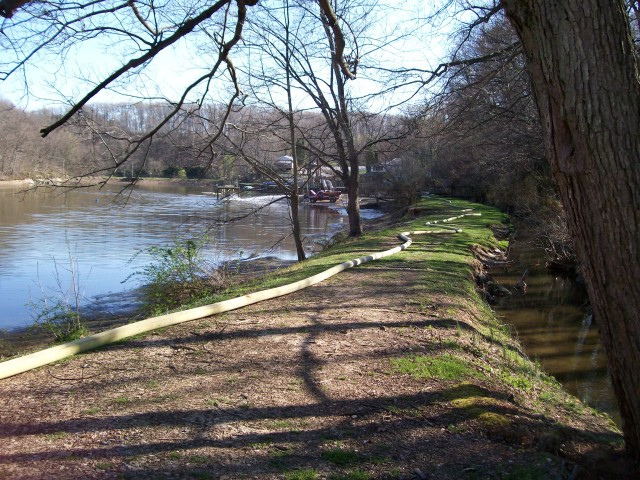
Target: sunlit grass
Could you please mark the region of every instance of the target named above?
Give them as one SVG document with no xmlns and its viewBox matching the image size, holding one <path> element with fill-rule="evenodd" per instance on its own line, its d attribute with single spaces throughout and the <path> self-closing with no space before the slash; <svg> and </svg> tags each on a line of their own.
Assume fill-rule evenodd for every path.
<svg viewBox="0 0 640 480">
<path fill-rule="evenodd" d="M 347 467 L 358 463 L 362 461 L 358 453 L 352 450 L 349 450 L 337 448 L 337 449 L 328 450 L 322 453 L 322 458 L 329 462 L 341 467 Z"/>
<path fill-rule="evenodd" d="M 406 374 L 416 378 L 429 379 L 454 380 L 474 377 L 479 374 L 473 369 L 469 363 L 462 358 L 446 354 L 433 357 L 421 356 L 415 356 L 396 358 L 391 360 L 395 373 Z"/>
<path fill-rule="evenodd" d="M 314 480 L 318 478 L 318 473 L 313 469 L 301 469 L 291 472 L 285 473 L 285 480 Z"/>
</svg>

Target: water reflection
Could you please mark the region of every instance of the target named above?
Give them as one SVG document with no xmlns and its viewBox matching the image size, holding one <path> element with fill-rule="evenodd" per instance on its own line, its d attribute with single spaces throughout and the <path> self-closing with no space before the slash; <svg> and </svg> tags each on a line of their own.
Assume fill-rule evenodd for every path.
<svg viewBox="0 0 640 480">
<path fill-rule="evenodd" d="M 0 187 L 0 329 L 23 327 L 32 321 L 25 304 L 45 296 L 56 296 L 71 283 L 69 255 L 77 261 L 79 284 L 85 298 L 130 290 L 138 286 L 135 280 L 122 284 L 121 282 L 148 262 L 150 257 L 143 251 L 152 245 L 171 245 L 177 238 L 190 238 L 209 233 L 209 242 L 205 250 L 214 263 L 247 256 L 270 256 L 293 261 L 296 257 L 292 237 L 285 238 L 289 230 L 289 211 L 287 203 L 271 196 L 236 197 L 230 200 L 218 200 L 205 188 L 142 183 L 138 188 L 121 193 L 121 187 L 113 184 L 102 189 L 57 190 L 41 189 L 24 194 L 14 188 Z M 344 211 L 336 207 L 309 206 L 301 209 L 301 224 L 307 247 L 311 250 L 313 243 L 332 235 L 343 226 Z M 219 222 L 244 216 L 240 221 L 225 224 Z M 261 210 L 256 207 L 269 204 Z"/>
<path fill-rule="evenodd" d="M 549 275 L 544 266 L 544 253 L 533 244 L 522 241 L 515 246 L 513 253 L 516 263 L 508 269 L 496 269 L 491 272 L 497 282 L 512 287 L 519 281 L 525 269 L 529 268 L 526 294 L 515 293 L 511 296 L 500 298 L 495 311 L 504 323 L 513 325 L 529 357 L 540 362 L 544 370 L 552 375 L 570 392 L 588 404 L 611 415 L 619 425 L 619 416 L 608 370 L 606 357 L 602 347 L 597 329 L 588 306 L 588 298 L 584 287 L 573 280 Z"/>
</svg>

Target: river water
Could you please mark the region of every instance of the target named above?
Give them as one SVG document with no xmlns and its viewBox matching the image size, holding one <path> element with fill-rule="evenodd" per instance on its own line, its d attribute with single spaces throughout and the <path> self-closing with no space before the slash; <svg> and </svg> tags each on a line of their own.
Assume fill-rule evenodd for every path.
<svg viewBox="0 0 640 480">
<path fill-rule="evenodd" d="M 217 200 L 208 188 L 143 182 L 132 191 L 121 193 L 122 185 L 109 185 L 102 189 L 51 190 L 43 189 L 22 193 L 15 187 L 0 187 L 0 330 L 10 330 L 31 325 L 33 309 L 27 306 L 44 298 L 75 297 L 71 287 L 76 284 L 88 308 L 104 308 L 116 313 L 131 306 L 133 299 L 127 293 L 140 286 L 140 278 L 134 277 L 123 283 L 132 273 L 138 271 L 152 259 L 146 250 L 152 246 L 170 246 L 178 239 L 196 238 L 208 230 L 209 236 L 205 251 L 208 258 L 215 263 L 251 257 L 273 257 L 283 260 L 296 260 L 293 238 L 284 238 L 290 230 L 289 211 L 286 201 L 279 201 L 253 214 L 257 206 L 266 204 L 280 197 L 273 195 L 243 195 Z M 300 216 L 306 246 L 311 254 L 314 243 L 324 241 L 341 229 L 345 223 L 346 213 L 340 205 L 324 206 L 315 204 L 303 206 Z M 229 223 L 219 221 L 244 215 L 248 217 Z"/>
<path fill-rule="evenodd" d="M 538 361 L 546 372 L 552 375 L 570 392 L 592 407 L 607 413 L 620 425 L 620 419 L 608 371 L 606 356 L 600 340 L 596 325 L 588 306 L 588 297 L 584 286 L 572 279 L 551 275 L 546 272 L 544 251 L 531 240 L 516 241 L 509 257 L 515 261 L 510 268 L 493 269 L 491 273 L 497 283 L 510 287 L 513 295 L 500 298 L 495 306 L 496 314 L 504 323 L 512 325 L 528 356 Z M 528 267 L 529 271 L 526 279 L 527 287 L 526 293 L 517 293 L 513 288 Z"/>
</svg>

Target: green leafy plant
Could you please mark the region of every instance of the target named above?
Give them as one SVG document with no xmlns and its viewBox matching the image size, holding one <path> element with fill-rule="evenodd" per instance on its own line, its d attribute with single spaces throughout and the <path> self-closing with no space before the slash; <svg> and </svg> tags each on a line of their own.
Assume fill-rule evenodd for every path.
<svg viewBox="0 0 640 480">
<path fill-rule="evenodd" d="M 63 300 L 49 298 L 45 298 L 29 305 L 36 311 L 32 315 L 35 325 L 43 328 L 53 335 L 56 342 L 66 342 L 75 340 L 81 338 L 89 333 L 88 328 L 77 310 L 75 310 Z"/>
<path fill-rule="evenodd" d="M 133 277 L 141 278 L 144 285 L 146 302 L 151 313 L 162 313 L 203 297 L 226 286 L 230 275 L 227 269 L 216 267 L 203 251 L 206 239 L 200 239 L 176 240 L 172 246 L 163 247 L 153 246 L 137 254 L 146 252 L 151 258 L 151 262 L 140 270 L 131 275 L 125 281 Z"/>
</svg>

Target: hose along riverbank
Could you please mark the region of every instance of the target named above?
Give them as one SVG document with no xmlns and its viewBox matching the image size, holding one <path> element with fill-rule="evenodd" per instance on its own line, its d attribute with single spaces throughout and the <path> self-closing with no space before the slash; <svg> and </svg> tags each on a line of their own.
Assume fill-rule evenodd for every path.
<svg viewBox="0 0 640 480">
<path fill-rule="evenodd" d="M 437 225 L 440 230 L 420 230 L 403 232 L 397 236 L 403 243 L 393 248 L 371 254 L 341 263 L 319 273 L 298 281 L 278 287 L 260 291 L 216 303 L 187 310 L 150 318 L 82 338 L 0 363 L 0 380 L 64 359 L 73 355 L 108 345 L 130 337 L 158 329 L 223 313 L 302 290 L 325 280 L 343 271 L 363 264 L 390 256 L 409 248 L 412 243 L 411 236 L 462 232 L 460 228 L 439 224 L 448 223 L 467 216 L 480 216 L 480 213 L 472 213 L 470 209 L 464 209 L 460 215 L 434 221 L 426 222 L 426 226 Z"/>
</svg>

